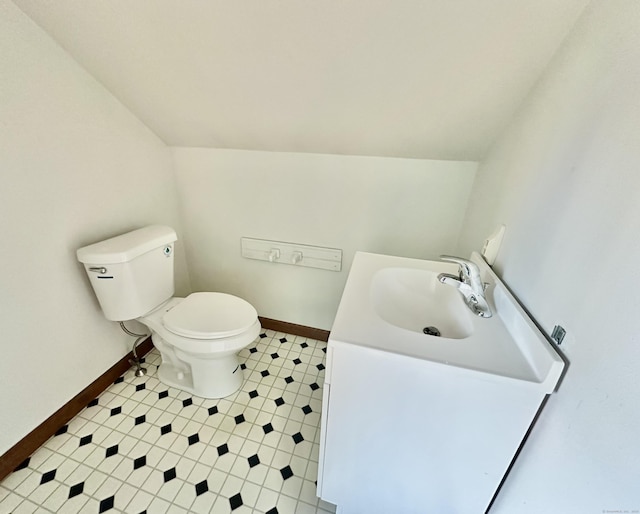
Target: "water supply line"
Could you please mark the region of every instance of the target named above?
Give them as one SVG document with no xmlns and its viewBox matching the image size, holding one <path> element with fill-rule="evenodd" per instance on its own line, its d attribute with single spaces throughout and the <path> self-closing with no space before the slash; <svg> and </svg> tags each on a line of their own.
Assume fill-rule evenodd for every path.
<svg viewBox="0 0 640 514">
<path fill-rule="evenodd" d="M 125 326 L 124 322 L 120 321 L 119 324 L 122 330 L 128 335 L 137 338 L 134 342 L 132 347 L 132 351 L 133 359 L 129 359 L 130 364 L 136 367 L 135 374 L 136 377 L 140 377 L 146 375 L 147 370 L 141 366 L 141 361 L 136 352 L 137 346 L 139 342 L 148 337 L 148 334 L 138 334 L 131 331 Z"/>
</svg>

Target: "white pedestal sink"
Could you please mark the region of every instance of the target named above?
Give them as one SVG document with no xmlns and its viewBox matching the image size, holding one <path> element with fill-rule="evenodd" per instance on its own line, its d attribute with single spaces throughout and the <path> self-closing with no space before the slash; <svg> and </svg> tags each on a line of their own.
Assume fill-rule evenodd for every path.
<svg viewBox="0 0 640 514">
<path fill-rule="evenodd" d="M 328 344 L 322 420 L 318 496 L 336 505 L 340 514 L 411 513 L 479 514 L 487 510 L 547 396 L 555 390 L 565 363 L 487 264 L 475 253 L 471 259 L 479 265 L 483 281 L 489 284 L 485 293 L 494 316 L 487 319 L 472 314 L 456 290 L 437 281 L 438 273 L 456 273 L 456 265 L 358 252 L 353 263 Z M 439 328 L 441 338 L 422 333 L 425 325 Z"/>
</svg>

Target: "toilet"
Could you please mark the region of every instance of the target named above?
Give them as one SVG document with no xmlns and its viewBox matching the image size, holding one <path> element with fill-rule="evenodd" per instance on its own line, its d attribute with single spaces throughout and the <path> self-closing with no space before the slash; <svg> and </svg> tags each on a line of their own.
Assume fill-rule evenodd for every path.
<svg viewBox="0 0 640 514">
<path fill-rule="evenodd" d="M 162 362 L 158 370 L 158 378 L 166 385 L 181 389 L 203 398 L 221 398 L 231 395 L 243 385 L 243 374 L 238 357 L 238 352 L 252 343 L 259 335 L 261 328 L 255 308 L 245 300 L 229 294 L 212 292 L 200 292 L 189 294 L 186 298 L 174 297 L 174 244 L 178 237 L 171 227 L 152 225 L 78 249 L 77 258 L 84 266 L 105 317 L 114 321 L 136 320 L 149 328 L 155 346 L 161 354 Z"/>
</svg>

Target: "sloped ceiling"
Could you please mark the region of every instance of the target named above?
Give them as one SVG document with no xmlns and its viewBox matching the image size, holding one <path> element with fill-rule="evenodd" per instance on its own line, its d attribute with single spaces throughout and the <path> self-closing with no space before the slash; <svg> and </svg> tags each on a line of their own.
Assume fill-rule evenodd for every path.
<svg viewBox="0 0 640 514">
<path fill-rule="evenodd" d="M 585 0 L 85 0 L 14 0 L 16 4 L 169 145 L 440 159 L 479 160 L 527 94 L 585 6 Z"/>
</svg>

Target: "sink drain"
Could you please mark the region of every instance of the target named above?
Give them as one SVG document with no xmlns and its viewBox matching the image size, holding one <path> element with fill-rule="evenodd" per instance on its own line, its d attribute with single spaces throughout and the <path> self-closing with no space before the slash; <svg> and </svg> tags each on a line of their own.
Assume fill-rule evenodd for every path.
<svg viewBox="0 0 640 514">
<path fill-rule="evenodd" d="M 424 328 L 423 329 L 423 333 L 427 335 L 436 336 L 441 336 L 441 333 L 437 327 L 433 326 L 429 326 Z"/>
</svg>

